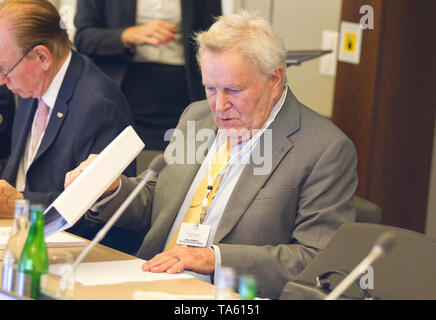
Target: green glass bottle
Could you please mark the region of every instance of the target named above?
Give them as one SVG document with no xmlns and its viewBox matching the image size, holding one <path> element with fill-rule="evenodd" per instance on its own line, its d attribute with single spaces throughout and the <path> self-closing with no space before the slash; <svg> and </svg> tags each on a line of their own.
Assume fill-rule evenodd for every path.
<svg viewBox="0 0 436 320">
<path fill-rule="evenodd" d="M 30 228 L 28 237 L 25 245 L 22 251 L 18 266 L 17 294 L 35 299 L 39 297 L 41 281 L 44 281 L 48 273 L 48 254 L 44 234 L 44 207 L 41 205 L 31 205 L 30 224 Z"/>
</svg>

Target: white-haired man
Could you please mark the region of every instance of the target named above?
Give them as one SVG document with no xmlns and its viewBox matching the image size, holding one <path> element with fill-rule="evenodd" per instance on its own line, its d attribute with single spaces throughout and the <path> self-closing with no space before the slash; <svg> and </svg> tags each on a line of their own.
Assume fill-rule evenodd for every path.
<svg viewBox="0 0 436 320">
<path fill-rule="evenodd" d="M 192 103 L 185 111 L 166 151 L 166 158 L 171 159 L 172 153 L 179 152 L 180 138 L 185 146 L 209 146 L 205 159 L 196 154 L 196 164 L 187 161 L 191 154 L 184 154 L 185 163 L 176 162 L 167 166 L 155 181 L 148 186 L 118 222 L 120 226 L 149 229 L 137 256 L 148 260 L 143 267 L 145 271 L 174 273 L 183 270 L 195 272 L 198 277 L 212 275 L 219 266 L 233 267 L 238 274 L 253 274 L 258 283 L 259 296 L 277 298 L 285 283 L 296 276 L 324 246 L 341 224 L 354 221 L 355 215 L 352 199 L 357 183 L 355 150 L 351 141 L 330 122 L 298 102 L 286 85 L 285 72 L 285 48 L 269 24 L 264 19 L 244 13 L 220 17 L 208 31 L 197 34 L 198 59 L 208 100 Z M 94 214 L 89 214 L 87 218 L 107 220 L 139 181 L 140 177 L 130 180 L 122 176 L 108 191 L 113 198 Z M 261 154 L 268 170 L 260 174 L 255 170 L 259 165 L 255 158 Z M 66 178 L 67 185 L 84 167 L 68 174 Z M 214 169 L 216 153 L 223 159 L 221 167 Z M 205 129 L 217 134 L 207 136 Z"/>
</svg>

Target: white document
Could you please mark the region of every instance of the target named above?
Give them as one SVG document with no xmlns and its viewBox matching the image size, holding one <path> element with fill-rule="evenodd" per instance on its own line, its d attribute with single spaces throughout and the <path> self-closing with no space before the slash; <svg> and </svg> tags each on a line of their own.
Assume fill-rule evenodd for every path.
<svg viewBox="0 0 436 320">
<path fill-rule="evenodd" d="M 46 246 L 50 248 L 61 247 L 82 247 L 87 245 L 87 241 L 71 235 L 64 232 L 59 232 L 49 236 L 45 238 Z M 11 233 L 12 227 L 0 227 L 0 249 L 5 249 Z"/>
<path fill-rule="evenodd" d="M 135 259 L 131 260 L 114 261 L 104 262 L 83 263 L 79 264 L 75 272 L 75 281 L 87 286 L 113 284 L 129 282 L 146 282 L 162 280 L 171 280 L 195 278 L 191 275 L 180 273 L 176 274 L 158 273 L 144 272 L 142 269 L 142 265 L 147 261 L 140 259 Z M 56 270 L 51 269 L 50 271 L 56 273 Z"/>
<path fill-rule="evenodd" d="M 88 242 L 88 241 L 76 237 L 68 234 L 64 232 L 58 232 L 56 233 L 46 237 L 46 239 L 45 239 L 47 247 L 51 248 L 74 247 L 83 247 L 87 246 Z"/>
<path fill-rule="evenodd" d="M 144 144 L 131 126 L 129 126 L 114 139 L 65 191 L 61 193 L 53 203 L 49 206 L 45 212 L 45 231 L 46 235 L 68 228 L 75 224 L 79 219 L 96 201 L 112 183 L 128 166 L 144 148 Z"/>
</svg>

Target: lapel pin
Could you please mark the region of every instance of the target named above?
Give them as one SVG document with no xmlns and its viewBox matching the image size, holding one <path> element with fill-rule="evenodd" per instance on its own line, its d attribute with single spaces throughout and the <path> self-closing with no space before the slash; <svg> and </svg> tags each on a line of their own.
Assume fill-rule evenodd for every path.
<svg viewBox="0 0 436 320">
<path fill-rule="evenodd" d="M 61 118 L 65 115 L 62 113 L 58 112 L 57 115 L 58 118 Z"/>
</svg>

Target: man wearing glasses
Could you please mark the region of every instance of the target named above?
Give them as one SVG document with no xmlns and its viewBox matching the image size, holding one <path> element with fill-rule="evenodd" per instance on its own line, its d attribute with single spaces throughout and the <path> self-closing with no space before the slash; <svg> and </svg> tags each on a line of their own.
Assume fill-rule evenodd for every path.
<svg viewBox="0 0 436 320">
<path fill-rule="evenodd" d="M 13 218 L 14 199 L 27 198 L 33 203 L 41 203 L 47 206 L 64 190 L 64 174 L 73 169 L 92 152 L 101 152 L 121 131 L 132 123 L 129 107 L 119 88 L 86 58 L 71 49 L 72 45 L 65 30 L 60 27 L 60 17 L 55 7 L 47 1 L 35 0 L 6 0 L 0 3 L 0 85 L 5 85 L 20 97 L 18 103 L 12 135 L 11 153 L 6 162 L 0 162 L 0 218 Z M 88 236 L 77 229 L 78 234 Z"/>
</svg>

